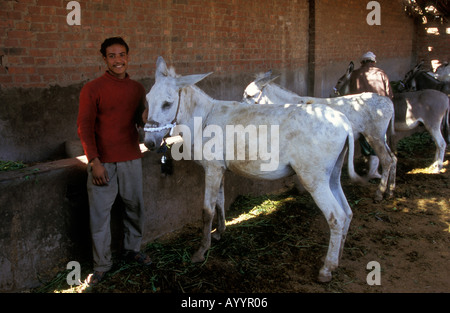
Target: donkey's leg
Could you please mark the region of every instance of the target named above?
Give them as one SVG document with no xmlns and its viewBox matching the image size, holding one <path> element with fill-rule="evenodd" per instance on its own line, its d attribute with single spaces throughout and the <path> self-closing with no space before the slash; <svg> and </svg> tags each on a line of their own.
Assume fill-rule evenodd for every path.
<svg viewBox="0 0 450 313">
<path fill-rule="evenodd" d="M 191 259 L 192 262 L 201 262 L 205 260 L 204 255 L 206 251 L 210 248 L 211 242 L 211 236 L 212 224 L 214 216 L 215 209 L 218 197 L 220 190 L 220 186 L 223 178 L 224 172 L 222 168 L 215 168 L 211 166 L 205 170 L 205 192 L 203 209 L 202 213 L 203 225 L 203 234 L 200 246 L 197 252 L 195 252 Z"/>
<path fill-rule="evenodd" d="M 341 258 L 345 241 L 353 214 L 342 188 L 341 181 L 341 173 L 344 161 L 346 155 L 347 149 L 343 149 L 337 161 L 330 178 L 330 188 L 334 196 L 344 211 L 346 216 L 342 239 L 341 244 L 341 248 L 339 254 L 339 259 Z"/>
<path fill-rule="evenodd" d="M 338 267 L 340 254 L 345 240 L 346 230 L 348 229 L 350 222 L 350 218 L 349 218 L 330 188 L 330 177 L 323 175 L 319 176 L 317 174 L 306 175 L 302 177 L 300 172 L 297 172 L 300 180 L 304 187 L 311 195 L 317 205 L 324 215 L 328 223 L 330 230 L 330 237 L 328 249 L 324 264 L 319 273 L 318 280 L 321 282 L 329 282 L 332 278 L 332 271 Z"/>
<path fill-rule="evenodd" d="M 220 240 L 221 236 L 224 232 L 226 228 L 225 223 L 225 204 L 224 183 L 224 177 L 226 176 L 223 176 L 220 186 L 216 207 L 217 216 L 218 220 L 217 219 L 218 225 L 216 231 L 212 233 L 212 237 L 216 240 Z"/>
<path fill-rule="evenodd" d="M 332 271 L 338 267 L 340 255 L 343 248 L 343 242 L 345 241 L 346 231 L 350 223 L 349 219 L 332 193 L 328 184 L 320 184 L 311 194 L 316 203 L 324 215 L 330 228 L 330 237 L 328 249 L 324 264 L 320 270 L 318 278 L 319 282 L 329 282 L 332 278 Z"/>
<path fill-rule="evenodd" d="M 373 148 L 380 161 L 382 168 L 382 175 L 380 183 L 375 195 L 375 201 L 381 201 L 383 198 L 383 194 L 387 193 L 388 198 L 393 195 L 393 190 L 395 187 L 396 158 L 390 150 L 383 138 L 384 136 L 376 138 L 369 136 L 365 137 L 372 148 Z"/>
<path fill-rule="evenodd" d="M 443 166 L 443 164 L 445 153 L 446 147 L 446 143 L 443 137 L 440 129 L 439 124 L 436 123 L 437 126 L 433 127 L 428 127 L 428 125 L 425 125 L 425 127 L 429 132 L 431 135 L 436 146 L 436 149 L 434 161 L 432 165 L 431 166 L 434 170 L 434 172 L 439 173 Z"/>
<path fill-rule="evenodd" d="M 385 143 L 385 148 L 388 152 L 391 157 L 392 161 L 391 166 L 389 173 L 388 185 L 388 189 L 387 194 L 388 192 L 388 198 L 392 198 L 393 197 L 393 193 L 396 187 L 396 175 L 397 163 L 398 161 L 396 156 L 390 148 L 386 141 Z"/>
</svg>

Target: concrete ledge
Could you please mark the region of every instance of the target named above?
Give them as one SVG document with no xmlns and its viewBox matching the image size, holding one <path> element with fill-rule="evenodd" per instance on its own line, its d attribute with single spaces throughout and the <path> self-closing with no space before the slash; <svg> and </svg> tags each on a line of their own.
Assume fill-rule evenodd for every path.
<svg viewBox="0 0 450 313">
<path fill-rule="evenodd" d="M 86 185 L 86 157 L 73 158 L 44 163 L 16 171 L 0 173 L 0 292 L 11 292 L 39 286 L 41 282 L 51 278 L 59 271 L 65 270 L 67 262 L 74 260 L 81 261 L 91 259 L 91 253 Z M 202 168 L 193 161 L 182 161 L 174 162 L 174 173 L 170 176 L 161 175 L 160 154 L 144 152 L 143 163 L 144 183 L 144 198 L 147 209 L 143 245 L 161 236 L 182 228 L 183 226 L 201 221 L 204 190 L 204 173 Z M 294 178 L 268 182 L 249 180 L 227 172 L 225 182 L 227 208 L 239 194 L 251 194 L 256 195 L 280 191 L 293 186 Z M 120 213 L 121 203 L 119 198 L 113 208 L 112 221 L 113 241 L 117 244 L 112 248 L 119 248 L 121 233 Z"/>
<path fill-rule="evenodd" d="M 58 161 L 45 163 L 17 171 L 0 173 L 0 291 L 14 291 L 39 285 L 39 278 L 45 279 L 45 275 L 55 273 L 54 269 L 74 251 L 79 249 L 87 233 L 87 216 L 88 210 L 85 191 L 82 187 L 86 178 L 86 164 L 78 159 L 66 159 Z"/>
</svg>

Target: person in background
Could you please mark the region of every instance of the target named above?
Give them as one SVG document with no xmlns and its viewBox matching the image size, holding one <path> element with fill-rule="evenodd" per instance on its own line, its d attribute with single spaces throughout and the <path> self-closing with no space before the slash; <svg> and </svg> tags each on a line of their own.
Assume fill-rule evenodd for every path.
<svg viewBox="0 0 450 313">
<path fill-rule="evenodd" d="M 144 87 L 138 82 L 131 79 L 127 72 L 129 57 L 129 48 L 126 42 L 120 37 L 113 37 L 105 40 L 101 45 L 100 51 L 107 68 L 105 73 L 96 79 L 85 84 L 80 93 L 78 118 L 77 119 L 78 134 L 88 161 L 88 177 L 87 184 L 90 212 L 90 226 L 92 238 L 93 250 L 94 272 L 87 277 L 86 282 L 90 285 L 94 285 L 100 282 L 113 265 L 111 249 L 111 234 L 110 223 L 112 206 L 118 193 L 120 195 L 125 207 L 124 222 L 124 238 L 123 247 L 127 258 L 145 265 L 151 264 L 151 259 L 140 250 L 143 233 L 144 209 L 141 160 L 142 154 L 140 150 L 138 127 L 143 127 L 146 114 L 145 93 Z"/>
<path fill-rule="evenodd" d="M 393 100 L 393 94 L 388 77 L 384 71 L 376 66 L 376 58 L 375 54 L 369 51 L 361 57 L 361 66 L 351 73 L 349 84 L 350 94 L 355 94 L 365 92 L 371 92 L 376 93 L 382 96 L 386 96 Z M 367 142 L 365 138 L 361 136 L 359 139 L 363 155 L 369 156 L 369 170 L 368 177 L 369 179 L 376 178 L 382 178 L 378 171 L 379 160 L 374 151 Z"/>
</svg>

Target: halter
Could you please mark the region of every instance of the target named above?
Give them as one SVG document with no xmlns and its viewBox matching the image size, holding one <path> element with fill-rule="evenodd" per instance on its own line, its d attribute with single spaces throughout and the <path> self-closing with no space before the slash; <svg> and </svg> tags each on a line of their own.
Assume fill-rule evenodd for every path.
<svg viewBox="0 0 450 313">
<path fill-rule="evenodd" d="M 247 96 L 249 95 L 245 96 L 246 99 L 244 100 L 248 103 L 246 100 L 248 99 L 252 99 L 253 101 L 253 104 L 258 104 L 262 96 L 263 92 L 263 90 L 262 90 L 264 87 L 259 91 L 258 97 L 257 95 L 256 100 L 253 99 L 255 97 L 251 96 Z"/>
<path fill-rule="evenodd" d="M 179 99 L 175 116 L 173 120 L 169 123 L 163 126 L 157 127 L 153 127 L 145 125 L 144 130 L 144 132 L 158 132 L 163 130 L 170 129 L 170 133 L 171 133 L 173 129 L 177 124 L 177 118 L 179 111 L 181 99 L 181 88 L 179 91 Z M 147 123 L 149 122 L 148 120 Z"/>
<path fill-rule="evenodd" d="M 259 103 L 259 101 L 260 101 L 263 94 L 263 90 L 265 86 L 263 86 L 260 91 L 259 94 L 256 99 L 255 103 Z"/>
</svg>

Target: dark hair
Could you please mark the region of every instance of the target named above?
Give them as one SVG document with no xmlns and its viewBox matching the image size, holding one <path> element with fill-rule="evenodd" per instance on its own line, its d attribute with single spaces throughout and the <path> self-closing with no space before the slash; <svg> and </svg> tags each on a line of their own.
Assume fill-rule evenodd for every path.
<svg viewBox="0 0 450 313">
<path fill-rule="evenodd" d="M 377 63 L 375 61 L 371 60 L 364 60 L 360 62 L 362 63 L 361 64 L 373 63 Z"/>
<path fill-rule="evenodd" d="M 127 55 L 129 51 L 129 48 L 127 44 L 122 37 L 111 37 L 111 38 L 104 39 L 106 40 L 101 44 L 101 48 L 100 51 L 103 56 L 106 57 L 106 51 L 107 47 L 117 44 L 124 46 L 126 49 Z"/>
</svg>

